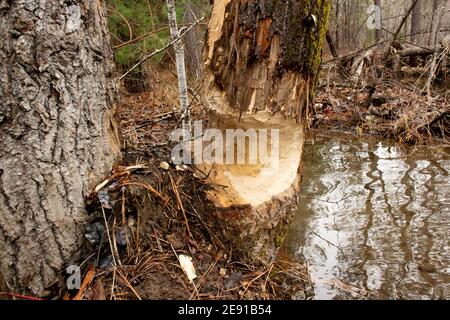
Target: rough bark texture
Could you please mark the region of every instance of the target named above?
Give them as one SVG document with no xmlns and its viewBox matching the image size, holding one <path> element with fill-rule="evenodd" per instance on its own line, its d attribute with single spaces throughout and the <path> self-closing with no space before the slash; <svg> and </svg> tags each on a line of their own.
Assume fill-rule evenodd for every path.
<svg viewBox="0 0 450 320">
<path fill-rule="evenodd" d="M 212 72 L 215 84 L 223 91 L 232 107 L 245 111 L 267 110 L 273 112 L 280 111 L 289 116 L 297 116 L 297 120 L 302 120 L 308 97 L 307 90 L 311 93 L 320 64 L 322 47 L 326 32 L 331 1 L 323 0 L 294 1 L 288 0 L 267 0 L 253 1 L 221 0 L 214 2 L 213 13 L 209 30 L 209 39 L 207 45 L 207 64 Z M 318 25 L 314 27 L 309 18 L 310 13 L 316 16 Z M 252 99 L 256 93 L 256 99 Z M 221 17 L 222 12 L 226 13 Z"/>
<path fill-rule="evenodd" d="M 333 40 L 330 32 L 328 31 L 327 30 L 326 37 L 327 41 L 330 51 L 331 52 L 334 59 L 340 58 L 336 48 L 335 44 Z"/>
<path fill-rule="evenodd" d="M 115 85 L 112 79 L 113 66 L 108 32 L 106 26 L 102 0 L 76 0 L 71 1 L 55 0 L 30 0 L 14 1 L 0 0 L 0 135 L 0 272 L 10 290 L 39 294 L 54 281 L 68 262 L 75 257 L 83 238 L 83 223 L 86 219 L 84 200 L 89 191 L 107 174 L 120 153 L 111 106 L 114 102 Z"/>
<path fill-rule="evenodd" d="M 210 124 L 218 128 L 264 129 L 280 129 L 280 167 L 269 174 L 263 164 L 255 166 L 235 165 L 218 165 L 213 167 L 210 176 L 213 183 L 228 186 L 211 192 L 211 198 L 217 207 L 216 216 L 224 231 L 235 243 L 235 248 L 251 260 L 259 260 L 266 263 L 273 260 L 282 241 L 289 221 L 295 210 L 299 188 L 299 172 L 303 141 L 302 123 L 308 116 L 308 107 L 314 92 L 314 87 L 321 59 L 321 52 L 325 37 L 331 3 L 327 0 L 294 1 L 290 0 L 215 0 L 209 26 L 205 51 L 207 86 L 205 103 L 211 111 Z"/>
</svg>

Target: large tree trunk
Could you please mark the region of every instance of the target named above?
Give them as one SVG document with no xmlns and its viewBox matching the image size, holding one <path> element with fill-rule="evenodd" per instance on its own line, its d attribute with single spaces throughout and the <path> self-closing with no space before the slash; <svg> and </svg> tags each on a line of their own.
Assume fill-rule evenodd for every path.
<svg viewBox="0 0 450 320">
<path fill-rule="evenodd" d="M 39 294 L 55 280 L 69 261 L 76 256 L 83 238 L 83 224 L 86 220 L 84 204 L 85 196 L 110 170 L 120 151 L 111 107 L 114 102 L 115 86 L 113 81 L 112 56 L 102 0 L 55 1 L 37 1 L 33 0 L 13 1 L 0 0 L 0 245 L 0 277 L 9 290 Z"/>
<path fill-rule="evenodd" d="M 334 2 L 335 6 L 335 23 L 334 21 L 335 29 L 335 39 L 336 49 L 339 50 L 340 48 L 340 37 L 342 30 L 336 26 L 340 26 L 339 22 L 341 21 L 339 20 L 340 14 L 340 8 L 339 1 L 336 1 Z"/>
<path fill-rule="evenodd" d="M 209 82 L 206 92 L 206 102 L 210 110 L 210 122 L 213 127 L 251 129 L 279 129 L 280 151 L 279 167 L 273 170 L 269 169 L 270 164 L 246 165 L 214 165 L 210 176 L 213 183 L 220 185 L 210 195 L 217 208 L 216 215 L 229 237 L 234 237 L 236 248 L 248 258 L 269 262 L 275 257 L 277 247 L 281 242 L 287 224 L 295 210 L 298 192 L 299 172 L 303 141 L 303 125 L 309 116 L 308 107 L 314 92 L 314 87 L 321 60 L 321 52 L 325 37 L 331 1 L 261 0 L 257 1 L 215 0 L 205 50 L 206 60 L 206 75 Z"/>
</svg>

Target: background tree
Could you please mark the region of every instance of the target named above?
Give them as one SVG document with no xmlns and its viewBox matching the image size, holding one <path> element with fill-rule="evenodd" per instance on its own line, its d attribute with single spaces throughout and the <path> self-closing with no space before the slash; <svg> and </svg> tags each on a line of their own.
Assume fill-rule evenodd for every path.
<svg viewBox="0 0 450 320">
<path fill-rule="evenodd" d="M 417 1 L 412 11 L 411 16 L 410 40 L 413 44 L 417 44 L 420 35 L 421 29 L 421 16 L 422 12 L 421 11 L 422 9 L 421 0 Z M 415 56 L 411 57 L 411 65 L 415 66 L 416 64 L 417 66 L 417 58 L 418 57 Z"/>
<path fill-rule="evenodd" d="M 410 40 L 413 43 L 415 43 L 421 30 L 421 16 L 422 12 L 421 11 L 422 9 L 421 0 L 417 1 L 412 11 L 411 16 Z"/>
<path fill-rule="evenodd" d="M 161 16 L 164 0 L 160 4 L 155 1 L 151 2 L 147 0 L 113 0 L 108 5 L 108 27 L 112 35 L 112 42 L 115 49 L 115 61 L 119 70 L 123 73 L 125 72 L 138 62 L 140 58 L 146 51 L 163 46 L 170 34 L 168 29 L 160 29 L 161 23 L 166 23 L 167 19 Z M 149 77 L 143 64 L 131 72 L 124 80 L 124 85 L 128 92 L 133 93 L 143 92 L 149 89 Z M 161 54 L 156 58 L 160 59 Z"/>
<path fill-rule="evenodd" d="M 185 56 L 184 46 L 182 41 L 176 41 L 173 46 L 175 51 L 177 75 L 178 79 L 179 94 L 182 128 L 185 130 L 190 130 L 190 121 L 189 102 L 187 81 L 186 77 Z M 181 36 L 178 29 L 176 13 L 175 8 L 175 0 L 167 0 L 168 16 L 172 41 L 174 41 Z"/>
<path fill-rule="evenodd" d="M 381 41 L 382 39 L 382 30 L 381 25 L 378 29 L 378 26 L 375 30 L 375 40 L 377 43 Z M 378 17 L 380 20 L 380 24 L 382 20 L 381 11 L 382 7 L 381 0 L 374 0 L 374 5 L 380 8 L 380 17 Z"/>
<path fill-rule="evenodd" d="M 25 0 L 0 2 L 0 124 L 0 273 L 1 285 L 15 291 L 27 291 L 40 295 L 50 285 L 72 259 L 76 259 L 84 234 L 83 224 L 87 218 L 85 211 L 85 198 L 109 171 L 120 153 L 112 109 L 115 98 L 115 88 L 113 77 L 112 54 L 104 9 L 99 1 L 84 0 L 74 1 L 43 1 Z"/>
</svg>

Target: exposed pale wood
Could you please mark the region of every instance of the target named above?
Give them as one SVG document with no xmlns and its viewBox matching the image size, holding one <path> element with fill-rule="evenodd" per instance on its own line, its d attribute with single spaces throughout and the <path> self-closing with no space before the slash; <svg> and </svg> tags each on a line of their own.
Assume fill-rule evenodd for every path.
<svg viewBox="0 0 450 320">
<path fill-rule="evenodd" d="M 212 128 L 227 129 L 279 129 L 280 149 L 279 166 L 273 169 L 269 162 L 260 161 L 256 164 L 218 164 L 201 167 L 203 172 L 210 172 L 209 181 L 214 188 L 208 195 L 216 206 L 214 223 L 222 224 L 226 239 L 234 239 L 234 247 L 243 255 L 254 261 L 270 262 L 276 255 L 277 247 L 295 210 L 299 186 L 300 163 L 303 145 L 303 127 L 307 118 L 310 96 L 320 63 L 320 55 L 325 37 L 330 1 L 309 1 L 314 4 L 312 13 L 318 18 L 317 31 L 304 22 L 309 14 L 307 2 L 278 1 L 276 6 L 271 7 L 271 0 L 258 0 L 249 5 L 247 1 L 229 0 L 218 0 L 213 2 L 213 14 L 210 22 L 205 56 L 206 60 L 204 105 L 209 109 L 209 124 Z M 235 142 L 226 141 L 230 146 Z"/>
<path fill-rule="evenodd" d="M 225 9 L 228 4 L 232 0 L 216 0 L 214 2 L 208 28 L 208 52 L 207 57 L 206 64 L 208 64 L 210 59 L 211 59 L 213 54 L 215 43 L 220 37 L 222 33 L 222 29 L 223 23 L 225 16 Z"/>
<path fill-rule="evenodd" d="M 436 50 L 428 48 L 425 48 L 413 46 L 409 46 L 404 49 L 399 51 L 398 53 L 401 57 L 405 57 L 410 56 L 408 57 L 415 56 L 427 56 L 433 54 Z"/>
<path fill-rule="evenodd" d="M 82 300 L 85 293 L 86 290 L 92 282 L 95 276 L 96 272 L 94 267 L 90 267 L 88 270 L 84 279 L 77 294 L 76 295 L 73 300 Z"/>
</svg>

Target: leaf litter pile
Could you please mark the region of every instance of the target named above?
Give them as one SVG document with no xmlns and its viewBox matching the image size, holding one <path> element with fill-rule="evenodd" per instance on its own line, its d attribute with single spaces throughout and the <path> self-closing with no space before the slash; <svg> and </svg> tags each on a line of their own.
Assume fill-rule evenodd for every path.
<svg viewBox="0 0 450 320">
<path fill-rule="evenodd" d="M 178 103 L 176 80 L 162 71 L 158 71 L 158 81 L 150 92 L 144 94 L 124 96 L 118 109 L 119 126 L 121 133 L 123 158 L 121 163 L 115 167 L 110 177 L 97 186 L 88 200 L 87 208 L 91 218 L 85 233 L 86 243 L 80 264 L 81 276 L 81 289 L 62 292 L 64 299 L 242 299 L 277 299 L 308 298 L 312 296 L 312 288 L 306 268 L 301 265 L 281 260 L 267 267 L 258 263 L 244 263 L 233 248 L 233 239 L 223 238 L 219 223 L 212 216 L 213 208 L 207 197 L 206 191 L 211 187 L 206 182 L 207 174 L 189 166 L 174 165 L 170 160 L 171 150 L 168 138 L 173 129 L 179 126 L 180 115 L 173 109 Z M 193 91 L 192 115 L 194 119 L 204 119 L 199 102 Z"/>
<path fill-rule="evenodd" d="M 315 128 L 352 129 L 358 134 L 374 134 L 393 138 L 402 143 L 417 143 L 421 144 L 431 140 L 450 141 L 450 70 L 444 70 L 439 73 L 445 76 L 436 76 L 433 68 L 435 60 L 443 54 L 449 55 L 450 48 L 420 66 L 416 67 L 403 66 L 397 74 L 385 67 L 379 56 L 369 65 L 364 65 L 364 69 L 360 76 L 349 73 L 349 67 L 334 61 L 323 66 L 313 109 L 314 115 L 311 119 L 311 126 Z"/>
</svg>

